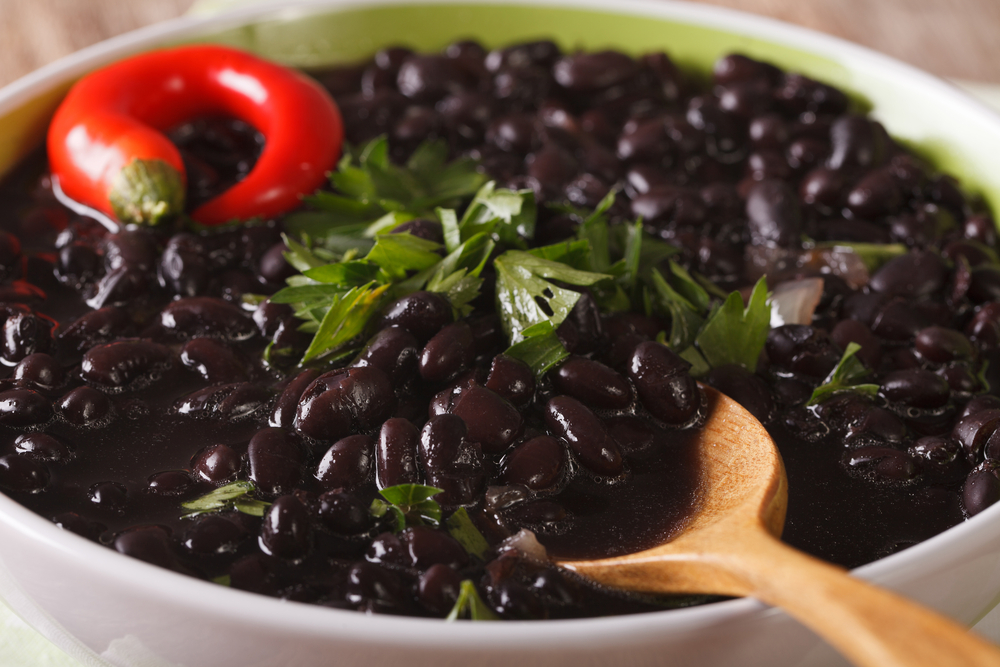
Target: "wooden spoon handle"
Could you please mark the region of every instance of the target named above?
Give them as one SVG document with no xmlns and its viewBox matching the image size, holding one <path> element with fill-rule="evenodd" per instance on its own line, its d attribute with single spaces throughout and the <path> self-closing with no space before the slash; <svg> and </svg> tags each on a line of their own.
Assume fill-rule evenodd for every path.
<svg viewBox="0 0 1000 667">
<path fill-rule="evenodd" d="M 821 636 L 855 664 L 864 667 L 1000 667 L 1000 649 L 944 617 L 910 601 L 852 577 L 843 570 L 802 553 L 761 531 L 755 539 L 747 535 L 742 550 L 731 553 L 720 566 L 748 585 L 745 594 L 783 609 Z"/>
</svg>

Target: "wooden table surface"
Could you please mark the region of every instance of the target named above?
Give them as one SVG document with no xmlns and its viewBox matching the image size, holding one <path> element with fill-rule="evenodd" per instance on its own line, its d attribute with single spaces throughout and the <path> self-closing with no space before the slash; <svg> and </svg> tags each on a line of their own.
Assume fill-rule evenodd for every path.
<svg viewBox="0 0 1000 667">
<path fill-rule="evenodd" d="M 1000 84 L 1000 0 L 699 0 L 708 3 L 765 15 L 839 36 L 884 52 L 941 76 Z M 108 37 L 139 27 L 181 15 L 195 0 L 0 0 L 0 86 L 50 61 Z"/>
</svg>

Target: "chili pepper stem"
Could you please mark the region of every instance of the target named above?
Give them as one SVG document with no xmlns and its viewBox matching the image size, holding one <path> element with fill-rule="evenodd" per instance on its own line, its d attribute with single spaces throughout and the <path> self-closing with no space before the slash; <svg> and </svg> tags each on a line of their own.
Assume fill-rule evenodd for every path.
<svg viewBox="0 0 1000 667">
<path fill-rule="evenodd" d="M 154 226 L 162 221 L 176 216 L 183 212 L 185 195 L 185 186 L 182 175 L 166 162 L 158 159 L 145 160 L 137 158 L 128 163 L 116 177 L 109 193 L 109 200 L 116 217 L 124 224 L 131 223 Z"/>
</svg>

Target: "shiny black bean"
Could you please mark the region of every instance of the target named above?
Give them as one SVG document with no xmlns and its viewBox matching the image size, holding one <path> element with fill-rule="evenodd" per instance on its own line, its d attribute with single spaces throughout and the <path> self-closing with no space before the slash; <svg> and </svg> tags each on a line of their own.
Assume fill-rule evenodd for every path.
<svg viewBox="0 0 1000 667">
<path fill-rule="evenodd" d="M 14 369 L 14 378 L 23 382 L 48 390 L 61 386 L 65 383 L 65 373 L 61 365 L 49 355 L 44 353 L 35 353 L 23 358 Z"/>
<path fill-rule="evenodd" d="M 971 282 L 968 289 L 968 297 L 974 303 L 981 303 L 1000 300 L 1000 267 L 989 265 L 981 265 L 973 268 L 971 274 Z"/>
<path fill-rule="evenodd" d="M 918 368 L 895 371 L 882 378 L 880 392 L 890 402 L 903 404 L 911 407 L 931 409 L 940 407 L 947 403 L 950 396 L 950 390 L 946 380 L 930 371 Z"/>
<path fill-rule="evenodd" d="M 828 154 L 830 148 L 826 142 L 810 138 L 802 138 L 794 141 L 789 145 L 785 153 L 789 166 L 798 171 L 810 170 L 820 164 Z"/>
<path fill-rule="evenodd" d="M 550 488 L 561 480 L 565 466 L 565 453 L 563 445 L 551 436 L 541 435 L 514 446 L 503 458 L 500 478 L 507 484 L 520 484 L 537 491 Z"/>
<path fill-rule="evenodd" d="M 160 325 L 165 331 L 181 338 L 211 337 L 234 341 L 242 341 L 253 337 L 257 332 L 256 326 L 251 318 L 237 306 L 217 298 L 209 297 L 188 297 L 171 302 L 160 314 Z"/>
<path fill-rule="evenodd" d="M 1000 302 L 989 302 L 977 308 L 972 318 L 966 326 L 965 332 L 972 340 L 982 347 L 989 349 L 996 347 L 1000 340 Z"/>
<path fill-rule="evenodd" d="M 265 553 L 282 558 L 298 558 L 306 554 L 311 546 L 312 534 L 308 510 L 295 495 L 283 495 L 276 499 L 264 514 L 259 543 Z"/>
<path fill-rule="evenodd" d="M 721 85 L 750 80 L 760 80 L 776 84 L 780 79 L 782 74 L 780 70 L 771 64 L 752 59 L 742 54 L 727 54 L 716 61 L 713 66 L 712 74 L 714 82 Z"/>
<path fill-rule="evenodd" d="M 400 326 L 389 326 L 382 329 L 369 340 L 365 347 L 351 365 L 356 367 L 373 366 L 385 373 L 394 386 L 399 386 L 413 378 L 417 371 L 420 348 L 418 341 L 410 332 Z"/>
<path fill-rule="evenodd" d="M 996 224 L 990 215 L 986 214 L 969 215 L 966 219 L 962 229 L 964 238 L 974 242 L 978 242 L 988 247 L 992 248 L 997 245 L 998 237 Z"/>
<path fill-rule="evenodd" d="M 247 452 L 250 470 L 250 478 L 262 493 L 276 495 L 289 492 L 298 484 L 302 476 L 302 466 L 304 462 L 302 447 L 291 435 L 278 428 L 266 428 L 257 432 L 250 441 Z"/>
<path fill-rule="evenodd" d="M 185 548 L 194 554 L 203 555 L 215 555 L 235 553 L 238 547 L 247 535 L 243 528 L 227 518 L 216 515 L 208 515 L 198 520 L 194 527 L 187 531 L 182 542 Z"/>
<path fill-rule="evenodd" d="M 995 263 L 996 257 L 991 248 L 973 240 L 956 240 L 947 244 L 941 252 L 944 257 L 952 262 L 957 262 L 962 258 L 968 263 L 970 267 L 975 267 L 986 264 Z"/>
<path fill-rule="evenodd" d="M 950 464 L 957 459 L 962 452 L 961 444 L 949 438 L 938 436 L 926 436 L 915 441 L 908 449 L 910 455 L 918 458 L 930 465 L 941 466 Z"/>
<path fill-rule="evenodd" d="M 131 322 L 125 310 L 115 307 L 106 307 L 96 310 L 90 311 L 63 328 L 58 335 L 60 344 L 68 346 L 78 351 L 83 351 L 101 343 L 106 343 L 123 336 L 129 331 Z"/>
<path fill-rule="evenodd" d="M 274 245 L 265 252 L 261 257 L 257 267 L 258 274 L 266 281 L 275 284 L 279 284 L 283 285 L 286 278 L 296 274 L 298 271 L 285 258 L 284 253 L 288 251 L 287 246 L 282 242 Z"/>
<path fill-rule="evenodd" d="M 708 384 L 734 400 L 741 405 L 759 421 L 765 424 L 769 422 L 775 411 L 775 404 L 770 389 L 764 380 L 741 366 L 734 364 L 727 364 L 713 369 L 705 376 L 704 381 Z"/>
<path fill-rule="evenodd" d="M 245 382 L 210 386 L 194 392 L 177 400 L 173 407 L 174 413 L 197 419 L 211 419 L 225 421 L 234 421 L 249 418 L 265 409 L 271 400 L 271 394 L 266 388 L 252 383 Z"/>
<path fill-rule="evenodd" d="M 157 256 L 155 238 L 149 230 L 143 229 L 130 229 L 108 235 L 104 240 L 104 254 L 105 262 L 109 271 L 124 266 L 140 270 L 150 270 L 155 264 Z"/>
<path fill-rule="evenodd" d="M 669 225 L 686 226 L 697 226 L 703 223 L 707 214 L 705 206 L 698 194 L 685 188 L 673 187 L 665 187 L 651 190 L 647 193 L 633 198 L 630 207 L 632 214 L 659 228 Z"/>
<path fill-rule="evenodd" d="M 432 292 L 418 291 L 401 298 L 389 306 L 383 314 L 381 327 L 396 325 L 402 327 L 414 335 L 420 342 L 425 343 L 453 319 L 451 306 L 441 295 Z"/>
<path fill-rule="evenodd" d="M 528 620 L 541 618 L 545 617 L 545 610 L 537 596 L 523 584 L 513 579 L 507 579 L 498 584 L 490 590 L 487 597 L 499 614 L 506 619 Z"/>
<path fill-rule="evenodd" d="M 967 516 L 974 516 L 996 503 L 1000 498 L 1000 480 L 992 469 L 985 467 L 979 467 L 970 473 L 966 480 L 962 490 L 962 503 Z"/>
<path fill-rule="evenodd" d="M 878 478 L 901 482 L 911 480 L 919 474 L 919 467 L 917 463 L 910 455 L 905 452 L 887 447 L 875 446 L 864 446 L 844 453 L 844 461 L 848 468 L 868 470 Z"/>
<path fill-rule="evenodd" d="M 24 427 L 42 424 L 48 421 L 52 415 L 52 407 L 49 400 L 34 390 L 26 389 L 11 389 L 0 392 L 0 424 L 12 427 Z"/>
<path fill-rule="evenodd" d="M 449 380 L 469 368 L 475 360 L 475 343 L 471 327 L 466 322 L 455 322 L 444 327 L 427 342 L 421 353 L 419 361 L 419 371 L 424 380 L 434 382 L 441 382 Z"/>
<path fill-rule="evenodd" d="M 84 354 L 81 370 L 81 376 L 85 381 L 112 388 L 120 389 L 136 383 L 144 383 L 150 381 L 161 371 L 170 366 L 171 354 L 169 348 L 149 341 L 125 339 L 92 347 Z"/>
<path fill-rule="evenodd" d="M 79 289 L 85 284 L 95 281 L 99 276 L 103 267 L 100 257 L 90 245 L 80 242 L 75 242 L 60 248 L 56 266 L 56 275 L 61 282 L 75 289 Z M 5 267 L 0 262 L 0 273 L 6 273 Z"/>
<path fill-rule="evenodd" d="M 477 92 L 467 91 L 447 96 L 440 101 L 436 107 L 450 130 L 466 141 L 473 143 L 481 141 L 485 134 L 487 126 L 495 111 L 495 102 L 490 96 Z"/>
<path fill-rule="evenodd" d="M 108 422 L 113 410 L 110 399 L 101 390 L 84 386 L 72 390 L 59 399 L 56 405 L 57 412 L 65 421 L 76 426 L 87 427 L 95 427 Z"/>
<path fill-rule="evenodd" d="M 802 215 L 798 198 L 784 181 L 766 180 L 752 187 L 747 197 L 746 212 L 750 234 L 755 243 L 787 247 L 799 244 L 802 227 Z"/>
<path fill-rule="evenodd" d="M 268 422 L 270 426 L 286 428 L 291 428 L 293 424 L 297 407 L 302 395 L 305 391 L 319 375 L 319 371 L 308 369 L 297 374 L 288 382 L 275 404 Z"/>
<path fill-rule="evenodd" d="M 942 259 L 936 252 L 924 251 L 917 251 L 892 259 L 881 267 L 871 278 L 869 285 L 875 291 L 892 296 L 899 296 L 911 298 L 928 296 L 941 290 L 947 282 L 948 270 Z"/>
<path fill-rule="evenodd" d="M 473 86 L 472 77 L 453 59 L 435 54 L 433 55 L 414 55 L 407 58 L 400 67 L 396 82 L 400 92 L 412 100 L 423 103 L 433 103 L 449 94 L 455 94 Z"/>
<path fill-rule="evenodd" d="M 541 40 L 511 46 L 491 51 L 485 59 L 485 65 L 488 71 L 497 72 L 501 67 L 508 66 L 518 67 L 531 65 L 549 67 L 562 55 L 560 49 L 553 41 Z"/>
<path fill-rule="evenodd" d="M 553 76 L 559 85 L 572 91 L 586 93 L 598 91 L 626 82 L 638 73 L 637 63 L 630 57 L 614 50 L 589 53 L 579 53 L 561 58 L 553 66 Z"/>
<path fill-rule="evenodd" d="M 232 447 L 224 444 L 213 444 L 200 449 L 192 458 L 190 463 L 192 471 L 201 478 L 212 483 L 219 483 L 233 480 L 242 466 L 240 456 Z"/>
<path fill-rule="evenodd" d="M 855 356 L 870 368 L 878 368 L 882 353 L 881 343 L 868 326 L 858 320 L 846 319 L 837 323 L 830 333 L 830 338 L 839 348 L 844 349 L 852 342 L 862 346 Z"/>
<path fill-rule="evenodd" d="M 273 303 L 269 300 L 265 300 L 253 311 L 252 318 L 261 334 L 267 338 L 272 338 L 282 323 L 292 317 L 294 312 L 289 304 L 279 304 Z"/>
<path fill-rule="evenodd" d="M 315 475 L 325 489 L 341 488 L 348 491 L 355 489 L 369 479 L 374 455 L 374 440 L 366 435 L 353 435 L 341 439 L 331 445 L 319 462 Z"/>
<path fill-rule="evenodd" d="M 1000 409 L 1000 397 L 990 394 L 985 394 L 974 397 L 967 403 L 958 417 L 959 420 L 982 411 L 990 409 Z"/>
<path fill-rule="evenodd" d="M 546 98 L 552 86 L 552 78 L 549 70 L 541 67 L 528 65 L 503 67 L 493 78 L 493 96 L 508 108 L 517 111 L 522 111 L 530 109 L 536 106 L 538 100 Z"/>
<path fill-rule="evenodd" d="M 133 527 L 118 534 L 114 540 L 114 548 L 118 552 L 154 565 L 169 569 L 175 569 L 177 564 L 171 543 L 170 534 L 164 527 L 151 525 Z"/>
<path fill-rule="evenodd" d="M 421 432 L 408 420 L 401 418 L 393 418 L 385 421 L 380 430 L 376 453 L 377 484 L 381 488 L 407 483 L 416 483 L 420 480 L 416 464 L 418 448 L 421 438 Z"/>
<path fill-rule="evenodd" d="M 361 606 L 374 610 L 397 610 L 405 607 L 407 594 L 404 590 L 397 574 L 373 563 L 361 562 L 352 566 L 348 572 L 345 597 L 350 604 Z"/>
<path fill-rule="evenodd" d="M 522 419 L 520 413 L 510 402 L 486 388 L 478 386 L 472 386 L 461 394 L 454 404 L 452 410 L 453 414 L 463 419 L 468 428 L 468 439 L 481 445 L 484 453 L 495 454 L 506 450 L 520 433 L 522 426 Z"/>
<path fill-rule="evenodd" d="M 800 197 L 803 203 L 810 206 L 819 206 L 831 209 L 836 207 L 846 196 L 847 181 L 842 173 L 826 167 L 820 166 L 807 173 L 800 183 L 799 190 Z"/>
<path fill-rule="evenodd" d="M 182 470 L 170 470 L 156 473 L 149 476 L 147 480 L 147 491 L 153 495 L 174 497 L 184 495 L 194 487 L 194 481 L 189 472 Z"/>
<path fill-rule="evenodd" d="M 15 452 L 39 460 L 60 463 L 68 461 L 74 457 L 74 452 L 70 445 L 61 439 L 49 434 L 36 432 L 19 435 L 14 441 Z"/>
<path fill-rule="evenodd" d="M 527 166 L 527 175 L 537 180 L 541 187 L 546 198 L 555 198 L 560 195 L 565 187 L 578 172 L 579 165 L 573 156 L 567 151 L 554 143 L 547 143 L 539 150 L 527 156 L 525 162 Z"/>
<path fill-rule="evenodd" d="M 373 367 L 336 369 L 321 375 L 305 390 L 300 400 L 294 421 L 294 429 L 302 435 L 317 440 L 335 441 L 357 431 L 371 431 L 391 416 L 396 406 L 396 399 L 392 385 L 384 373 Z"/>
<path fill-rule="evenodd" d="M 849 436 L 864 434 L 874 436 L 886 442 L 893 443 L 899 443 L 904 440 L 907 432 L 905 424 L 891 412 L 885 409 L 876 407 L 871 409 L 857 424 L 852 425 L 849 431 Z"/>
<path fill-rule="evenodd" d="M 145 272 L 124 265 L 107 272 L 98 282 L 96 294 L 86 300 L 87 305 L 95 309 L 116 306 L 125 307 L 132 301 L 148 295 L 150 286 L 149 276 Z"/>
<path fill-rule="evenodd" d="M 636 346 L 628 362 L 628 374 L 634 384 L 640 400 L 648 411 L 656 418 L 670 424 L 680 424 L 688 421 L 696 412 L 700 403 L 700 393 L 694 380 L 688 372 L 689 365 L 667 347 L 653 341 L 646 341 Z"/>
<path fill-rule="evenodd" d="M 48 469 L 42 461 L 35 458 L 16 454 L 0 455 L 0 487 L 14 491 L 34 493 L 42 491 L 49 482 L 50 476 Z"/>
<path fill-rule="evenodd" d="M 91 502 L 98 508 L 107 512 L 120 515 L 124 514 L 126 506 L 128 503 L 128 495 L 126 487 L 122 484 L 114 481 L 104 481 L 92 485 L 88 491 L 88 495 Z"/>
<path fill-rule="evenodd" d="M 718 89 L 719 107 L 727 112 L 746 119 L 761 115 L 772 108 L 773 100 L 769 84 L 760 80 L 747 81 L 732 83 Z"/>
<path fill-rule="evenodd" d="M 419 454 L 421 462 L 426 470 L 443 471 L 448 469 L 456 462 L 467 434 L 466 423 L 460 418 L 454 415 L 445 414 L 431 417 L 424 426 L 420 433 L 419 446 Z"/>
<path fill-rule="evenodd" d="M 971 414 L 958 420 L 952 429 L 951 437 L 962 445 L 969 461 L 975 461 L 982 451 L 986 443 L 1000 424 L 1000 409 L 985 409 Z"/>
<path fill-rule="evenodd" d="M 484 386 L 495 393 L 514 404 L 520 406 L 530 401 L 534 394 L 535 386 L 535 379 L 530 367 L 522 360 L 503 354 L 494 357 L 489 375 Z"/>
<path fill-rule="evenodd" d="M 631 389 L 627 380 L 617 372 L 599 362 L 578 356 L 571 356 L 550 376 L 554 387 L 558 392 L 574 397 L 590 407 L 598 409 L 623 409 L 631 403 Z"/>
<path fill-rule="evenodd" d="M 2 332 L 3 340 L 2 359 L 9 364 L 15 364 L 31 354 L 47 351 L 51 344 L 52 337 L 51 332 L 53 327 L 50 321 L 32 312 L 18 312 L 6 318 Z"/>
<path fill-rule="evenodd" d="M 427 610 L 439 616 L 444 616 L 451 610 L 457 599 L 461 584 L 461 576 L 451 567 L 442 563 L 433 565 L 421 574 L 418 580 L 417 589 L 417 600 Z"/>
<path fill-rule="evenodd" d="M 178 234 L 170 239 L 160 259 L 157 274 L 160 285 L 172 293 L 184 297 L 192 297 L 203 293 L 208 286 L 211 270 L 210 262 L 207 256 L 206 250 L 200 240 L 189 234 Z"/>
<path fill-rule="evenodd" d="M 105 529 L 104 525 L 89 521 L 74 512 L 63 512 L 53 517 L 52 522 L 60 528 L 74 533 L 92 541 L 97 541 L 100 535 Z"/>
<path fill-rule="evenodd" d="M 975 349 L 967 337 L 960 332 L 949 328 L 938 326 L 932 326 L 921 330 L 917 334 L 915 342 L 916 350 L 924 357 L 934 363 L 944 363 L 955 361 L 972 359 L 975 355 Z"/>
<path fill-rule="evenodd" d="M 335 533 L 345 535 L 355 535 L 363 533 L 370 529 L 373 523 L 373 518 L 370 513 L 368 505 L 352 494 L 331 490 L 320 495 L 318 499 L 318 515 L 323 525 Z"/>
<path fill-rule="evenodd" d="M 212 384 L 244 382 L 249 379 L 245 365 L 230 348 L 215 339 L 205 338 L 194 338 L 187 342 L 181 350 L 180 361 L 186 367 L 198 373 L 203 379 Z"/>
<path fill-rule="evenodd" d="M 557 436 L 566 440 L 577 459 L 582 465 L 593 472 L 603 475 L 617 475 L 622 471 L 623 463 L 620 448 L 608 433 L 603 423 L 585 406 L 574 398 L 566 396 L 558 396 L 548 401 L 545 408 L 545 417 L 548 428 Z"/>
<path fill-rule="evenodd" d="M 534 116 L 527 114 L 512 114 L 497 118 L 488 127 L 485 135 L 486 141 L 503 151 L 520 155 L 525 155 L 539 147 L 540 143 L 537 124 Z"/>
<path fill-rule="evenodd" d="M 890 171 L 886 169 L 877 169 L 870 172 L 859 181 L 847 195 L 847 205 L 854 215 L 863 218 L 873 219 L 896 212 L 903 205 L 903 195 L 897 182 Z"/>
<path fill-rule="evenodd" d="M 882 163 L 887 155 L 889 139 L 883 127 L 877 122 L 863 116 L 850 114 L 837 118 L 830 129 L 831 153 L 826 165 L 835 170 L 872 167 Z"/>
</svg>

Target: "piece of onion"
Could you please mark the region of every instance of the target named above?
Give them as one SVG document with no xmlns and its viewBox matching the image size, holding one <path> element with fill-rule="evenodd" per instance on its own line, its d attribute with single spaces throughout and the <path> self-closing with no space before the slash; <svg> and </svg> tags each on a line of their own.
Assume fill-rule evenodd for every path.
<svg viewBox="0 0 1000 667">
<path fill-rule="evenodd" d="M 502 541 L 498 548 L 499 552 L 515 550 L 523 557 L 540 562 L 546 562 L 549 560 L 546 548 L 542 544 L 538 542 L 536 536 L 532 531 L 522 528 L 519 532 L 509 537 Z"/>
<path fill-rule="evenodd" d="M 813 314 L 822 296 L 824 284 L 822 278 L 804 278 L 780 283 L 774 289 L 770 297 L 771 311 L 771 327 L 775 327 L 790 324 L 799 324 L 808 325 L 812 323 Z"/>
</svg>

